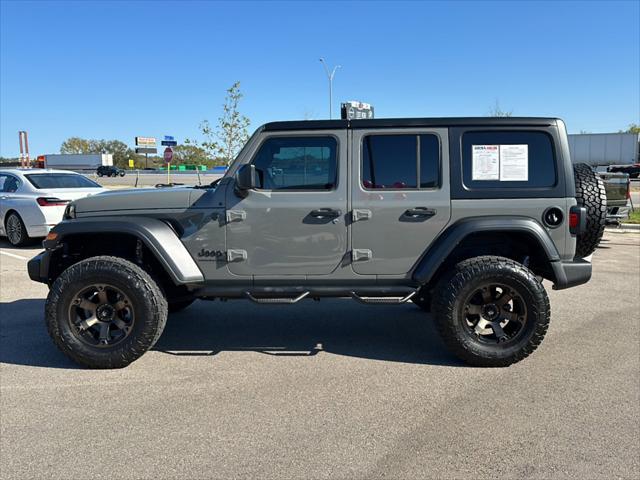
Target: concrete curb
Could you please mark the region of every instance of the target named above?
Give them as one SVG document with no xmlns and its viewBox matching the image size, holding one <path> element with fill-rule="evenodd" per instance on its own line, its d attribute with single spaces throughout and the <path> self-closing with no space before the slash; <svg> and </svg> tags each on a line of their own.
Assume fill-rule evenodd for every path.
<svg viewBox="0 0 640 480">
<path fill-rule="evenodd" d="M 622 230 L 633 231 L 640 231 L 640 224 L 622 223 L 620 225 L 616 226 L 607 226 L 606 228 L 607 230 L 618 231 Z"/>
</svg>

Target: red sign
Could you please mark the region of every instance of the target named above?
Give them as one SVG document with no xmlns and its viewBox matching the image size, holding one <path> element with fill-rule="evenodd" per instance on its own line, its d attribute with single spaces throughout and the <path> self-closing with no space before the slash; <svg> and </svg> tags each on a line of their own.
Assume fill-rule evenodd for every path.
<svg viewBox="0 0 640 480">
<path fill-rule="evenodd" d="M 166 163 L 171 163 L 173 155 L 173 152 L 171 148 L 169 147 L 167 147 L 164 151 L 164 159 Z"/>
</svg>

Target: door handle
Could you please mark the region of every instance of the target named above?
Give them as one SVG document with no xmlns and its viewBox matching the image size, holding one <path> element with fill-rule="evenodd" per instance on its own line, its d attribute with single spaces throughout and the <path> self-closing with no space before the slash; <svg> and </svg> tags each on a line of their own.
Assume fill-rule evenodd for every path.
<svg viewBox="0 0 640 480">
<path fill-rule="evenodd" d="M 411 218 L 425 218 L 434 216 L 438 212 L 434 209 L 423 207 L 415 207 L 417 208 L 408 209 L 404 212 L 404 216 Z"/>
<path fill-rule="evenodd" d="M 342 211 L 329 208 L 320 208 L 322 209 L 312 210 L 309 215 L 316 218 L 323 219 L 333 218 L 337 218 L 342 215 Z"/>
</svg>

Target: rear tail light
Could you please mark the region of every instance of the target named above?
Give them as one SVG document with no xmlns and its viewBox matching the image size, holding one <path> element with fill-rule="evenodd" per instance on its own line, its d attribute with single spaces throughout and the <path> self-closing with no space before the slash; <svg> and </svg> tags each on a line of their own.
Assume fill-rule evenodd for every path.
<svg viewBox="0 0 640 480">
<path fill-rule="evenodd" d="M 69 203 L 69 200 L 64 200 L 54 197 L 38 197 L 36 200 L 39 205 L 42 206 L 63 206 Z"/>
<path fill-rule="evenodd" d="M 586 208 L 581 206 L 574 206 L 570 208 L 569 217 L 569 229 L 571 234 L 576 235 L 583 234 L 586 230 L 586 223 L 587 215 Z"/>
<path fill-rule="evenodd" d="M 571 213 L 570 214 L 569 223 L 570 229 L 576 229 L 579 225 L 579 214 L 575 212 Z"/>
</svg>

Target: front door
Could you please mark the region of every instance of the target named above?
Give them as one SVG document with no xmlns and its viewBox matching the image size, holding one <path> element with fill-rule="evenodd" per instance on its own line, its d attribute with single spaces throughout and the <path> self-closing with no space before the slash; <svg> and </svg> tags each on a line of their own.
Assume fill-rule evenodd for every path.
<svg viewBox="0 0 640 480">
<path fill-rule="evenodd" d="M 354 129 L 353 133 L 352 190 L 352 256 L 354 272 L 365 275 L 406 275 L 429 245 L 446 226 L 450 219 L 449 160 L 447 129 L 404 129 L 379 131 Z"/>
<path fill-rule="evenodd" d="M 232 185 L 227 188 L 226 201 L 226 215 L 228 268 L 232 274 L 245 276 L 314 275 L 327 275 L 339 267 L 347 251 L 347 228 L 345 222 L 347 211 L 347 136 L 346 130 L 338 132 L 266 132 L 248 161 L 255 165 L 260 182 L 259 188 L 249 191 L 245 198 L 239 198 Z"/>
</svg>

